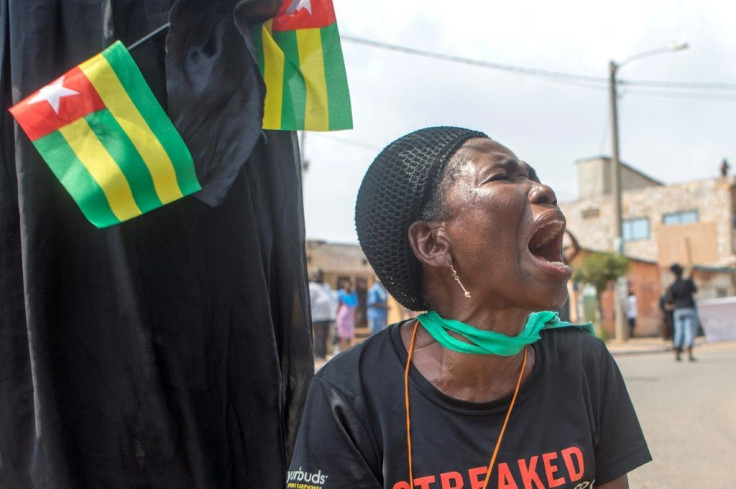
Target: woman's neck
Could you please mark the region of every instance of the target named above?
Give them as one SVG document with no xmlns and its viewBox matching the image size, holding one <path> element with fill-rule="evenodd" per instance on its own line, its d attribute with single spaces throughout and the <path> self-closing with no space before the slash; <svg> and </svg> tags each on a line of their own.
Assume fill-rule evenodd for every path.
<svg viewBox="0 0 736 489">
<path fill-rule="evenodd" d="M 516 355 L 509 357 L 494 355 L 479 355 L 460 353 L 444 348 L 420 325 L 418 329 L 412 361 L 414 365 L 425 378 L 442 392 L 451 397 L 474 402 L 486 402 L 501 398 L 513 392 L 522 363 L 523 351 Z M 467 318 L 448 315 L 447 319 L 454 319 L 465 322 L 477 328 L 488 329 L 511 336 L 517 335 L 524 326 L 528 313 L 505 311 L 499 311 L 495 314 L 471 315 Z M 401 331 L 404 344 L 408 349 L 415 322 L 404 323 Z M 535 363 L 533 348 L 528 347 L 528 356 L 524 379 L 528 378 L 532 371 Z"/>
<path fill-rule="evenodd" d="M 455 308 L 450 305 L 446 306 L 440 306 L 434 310 L 443 318 L 456 320 L 472 326 L 478 329 L 497 332 L 509 336 L 515 336 L 519 334 L 525 326 L 527 318 L 534 311 L 523 309 L 513 308 L 509 308 L 489 310 L 486 308 L 475 307 L 465 305 L 461 308 Z"/>
</svg>

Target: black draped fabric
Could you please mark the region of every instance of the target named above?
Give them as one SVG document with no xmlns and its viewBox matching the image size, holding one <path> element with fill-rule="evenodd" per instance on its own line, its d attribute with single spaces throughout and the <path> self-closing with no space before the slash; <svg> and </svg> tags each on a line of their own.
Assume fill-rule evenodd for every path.
<svg viewBox="0 0 736 489">
<path fill-rule="evenodd" d="M 224 131 L 232 144 L 213 151 L 205 147 L 192 147 L 193 154 L 210 156 L 205 164 L 221 204 L 214 208 L 191 196 L 120 225 L 102 230 L 92 227 L 11 118 L 6 108 L 118 39 L 129 44 L 167 21 L 174 0 L 0 0 L 0 95 L 2 99 L 0 165 L 0 488 L 33 488 L 281 488 L 312 367 L 300 174 L 295 134 L 253 131 L 252 95 L 239 91 L 263 89 L 226 79 L 241 72 L 214 68 L 206 85 L 236 91 L 232 102 L 250 107 L 248 121 L 237 111 L 214 112 L 207 117 L 180 109 L 178 125 L 220 127 L 193 145 L 206 145 Z M 217 66 L 219 53 L 232 65 L 234 56 L 247 54 L 247 41 L 235 26 L 233 2 L 200 3 L 202 26 L 222 25 L 210 31 L 219 43 L 200 43 L 212 66 Z M 183 69 L 168 74 L 164 33 L 132 52 L 157 97 L 170 109 L 197 86 L 179 86 L 167 101 L 166 88 Z M 203 36 L 170 38 L 169 53 L 188 53 L 187 39 L 203 42 Z M 171 13 L 172 32 L 193 33 L 197 27 Z M 215 110 L 219 104 L 200 100 L 200 110 Z M 220 115 L 240 124 L 239 129 L 226 125 Z"/>
</svg>

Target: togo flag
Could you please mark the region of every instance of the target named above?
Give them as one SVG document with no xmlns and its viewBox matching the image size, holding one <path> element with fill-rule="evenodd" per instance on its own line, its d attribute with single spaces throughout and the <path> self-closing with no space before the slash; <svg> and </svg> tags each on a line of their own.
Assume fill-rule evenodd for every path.
<svg viewBox="0 0 736 489">
<path fill-rule="evenodd" d="M 252 32 L 260 70 L 266 86 L 263 129 L 328 131 L 352 128 L 352 117 L 347 80 L 335 15 L 331 0 L 285 0 L 275 17 L 253 27 Z"/>
<path fill-rule="evenodd" d="M 189 151 L 163 109 L 158 103 L 128 51 L 119 41 L 104 51 L 72 69 L 14 106 L 10 111 L 53 172 L 80 207 L 87 219 L 100 228 L 120 223 L 192 193 L 200 190 Z"/>
</svg>

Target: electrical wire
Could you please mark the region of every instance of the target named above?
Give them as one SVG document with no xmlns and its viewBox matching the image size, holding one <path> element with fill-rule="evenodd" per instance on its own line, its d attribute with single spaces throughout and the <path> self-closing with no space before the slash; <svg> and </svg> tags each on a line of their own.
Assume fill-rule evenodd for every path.
<svg viewBox="0 0 736 489">
<path fill-rule="evenodd" d="M 708 90 L 736 90 L 736 83 L 711 83 L 689 82 L 648 81 L 641 80 L 637 81 L 629 80 L 619 80 L 619 85 L 638 87 L 652 87 L 668 89 L 685 89 Z"/>
<path fill-rule="evenodd" d="M 424 57 L 481 67 L 505 71 L 514 72 L 520 74 L 547 78 L 571 80 L 602 84 L 608 84 L 608 78 L 573 74 L 568 73 L 537 69 L 478 60 L 424 50 L 365 39 L 347 35 L 341 35 L 341 39 L 354 43 L 366 45 L 386 50 L 394 51 Z"/>
<path fill-rule="evenodd" d="M 387 43 L 346 35 L 341 35 L 341 39 L 353 43 L 423 57 L 484 68 L 510 72 L 522 75 L 530 76 L 589 89 L 605 90 L 609 82 L 608 78 L 583 75 L 504 64 L 479 60 Z M 671 82 L 667 81 L 630 80 L 618 79 L 618 85 L 632 87 L 646 87 L 666 89 L 709 90 L 736 90 L 736 83 Z M 694 98 L 718 100 L 731 100 L 731 98 L 702 97 L 698 95 L 690 96 L 665 92 L 643 91 L 634 92 L 638 95 L 652 95 L 679 98 Z"/>
<path fill-rule="evenodd" d="M 341 39 L 348 42 L 411 55 L 483 68 L 496 70 L 540 78 L 556 83 L 575 86 L 581 88 L 604 91 L 609 89 L 608 85 L 610 81 L 607 77 L 598 77 L 524 67 L 473 59 L 371 40 L 348 35 L 341 35 Z M 716 90 L 725 91 L 736 90 L 736 83 L 668 82 L 670 81 L 632 80 L 618 79 L 618 85 L 623 89 L 618 93 L 621 97 L 625 95 L 693 99 L 719 101 L 736 101 L 736 95 L 722 92 L 718 94 L 673 92 L 674 89 L 697 90 L 701 91 Z M 374 151 L 380 148 L 364 143 L 338 137 L 332 135 L 320 134 L 322 136 L 346 144 Z M 661 91 L 643 89 L 638 87 L 661 89 Z M 608 126 L 607 117 L 604 126 L 604 135 Z M 605 141 L 601 138 L 601 149 Z"/>
<path fill-rule="evenodd" d="M 631 96 L 645 96 L 667 98 L 692 99 L 699 100 L 722 101 L 736 101 L 736 94 L 721 94 L 691 93 L 673 92 L 661 92 L 650 90 L 640 90 L 624 89 L 619 92 L 619 96 Z"/>
</svg>

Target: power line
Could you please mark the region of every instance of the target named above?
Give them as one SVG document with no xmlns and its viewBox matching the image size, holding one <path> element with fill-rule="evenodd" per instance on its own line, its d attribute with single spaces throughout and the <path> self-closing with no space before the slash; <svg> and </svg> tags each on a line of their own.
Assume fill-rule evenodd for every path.
<svg viewBox="0 0 736 489">
<path fill-rule="evenodd" d="M 647 81 L 642 81 L 620 80 L 618 84 L 636 87 L 646 87 L 670 89 L 687 89 L 710 90 L 736 90 L 736 83 L 710 83 L 688 82 Z"/>
<path fill-rule="evenodd" d="M 607 86 L 584 81 L 568 80 L 550 78 L 545 81 L 564 85 L 568 85 L 580 88 L 590 89 L 600 91 L 606 91 L 608 90 Z"/>
<path fill-rule="evenodd" d="M 358 44 L 366 45 L 382 49 L 394 51 L 424 57 L 481 67 L 513 72 L 526 75 L 557 79 L 562 79 L 595 83 L 607 84 L 609 79 L 602 77 L 596 77 L 530 68 L 478 60 L 451 55 L 391 44 L 355 37 L 351 36 L 341 35 L 341 39 Z"/>
<path fill-rule="evenodd" d="M 576 85 L 586 88 L 603 88 L 609 83 L 609 79 L 605 77 L 598 77 L 546 70 L 504 64 L 479 60 L 392 44 L 346 35 L 341 35 L 341 39 L 354 43 L 397 52 L 468 65 L 511 72 L 523 75 L 539 77 L 558 82 Z M 688 82 L 650 81 L 618 80 L 619 84 L 634 87 L 645 87 L 669 89 L 718 90 L 736 90 L 736 83 L 710 83 Z M 664 92 L 661 96 L 670 96 Z M 679 96 L 671 95 L 676 98 Z"/>
<path fill-rule="evenodd" d="M 668 98 L 695 99 L 700 100 L 725 101 L 736 101 L 736 94 L 723 94 L 695 93 L 671 92 L 664 92 L 651 90 L 633 89 L 629 89 L 621 91 L 620 95 L 649 96 Z"/>
</svg>

